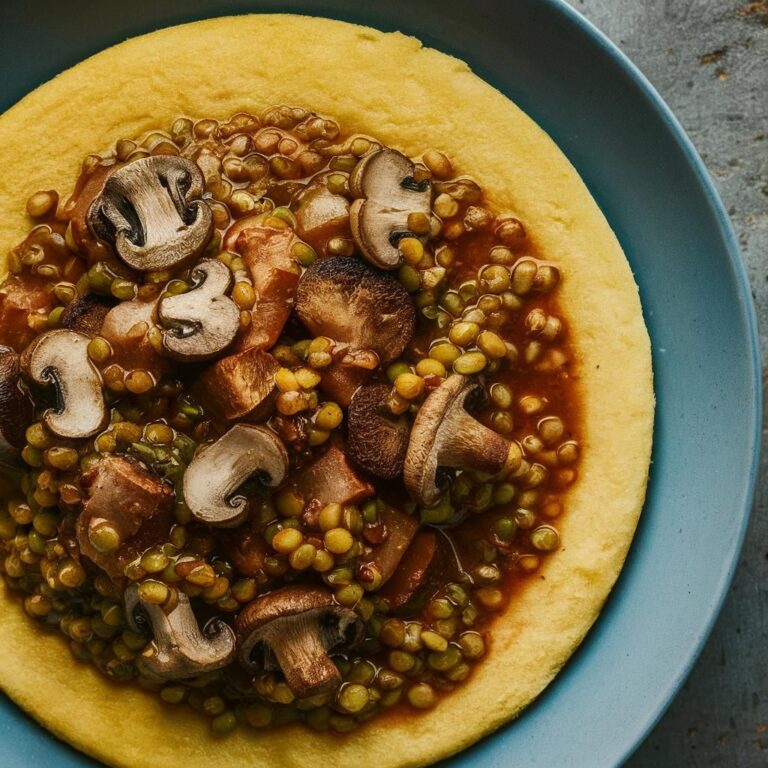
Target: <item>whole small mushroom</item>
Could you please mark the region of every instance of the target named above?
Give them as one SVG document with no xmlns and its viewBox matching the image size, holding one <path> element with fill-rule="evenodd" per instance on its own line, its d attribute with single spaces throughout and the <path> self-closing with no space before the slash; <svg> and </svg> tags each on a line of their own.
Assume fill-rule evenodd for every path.
<svg viewBox="0 0 768 768">
<path fill-rule="evenodd" d="M 409 428 L 408 420 L 403 416 L 394 416 L 386 405 L 391 389 L 386 383 L 360 387 L 353 397 L 348 410 L 348 440 L 347 453 L 351 460 L 370 474 L 383 479 L 393 479 L 401 475 L 408 446 Z"/>
<path fill-rule="evenodd" d="M 414 178 L 415 167 L 412 161 L 400 152 L 388 148 L 369 154 L 360 161 L 351 175 L 349 183 L 351 193 L 359 199 L 355 200 L 350 209 L 350 222 L 354 239 L 367 260 L 384 269 L 394 269 L 400 266 L 402 259 L 398 249 L 398 241 L 405 236 L 417 237 L 409 228 L 408 219 L 410 213 L 420 213 L 428 217 L 431 212 L 431 184 L 428 179 L 417 183 Z"/>
<path fill-rule="evenodd" d="M 159 301 L 158 314 L 160 321 L 166 329 L 163 333 L 163 345 L 169 356 L 177 361 L 188 362 L 207 360 L 222 352 L 232 343 L 240 327 L 240 312 L 234 301 L 226 295 L 232 281 L 232 274 L 228 267 L 220 261 L 207 259 L 200 262 L 192 272 L 193 288 L 185 293 L 165 297 Z"/>
<path fill-rule="evenodd" d="M 25 375 L 36 385 L 54 387 L 58 405 L 56 409 L 48 409 L 43 416 L 43 422 L 52 433 L 62 438 L 75 439 L 90 437 L 100 431 L 108 422 L 109 414 L 105 404 L 100 373 L 88 356 L 87 348 L 90 340 L 87 335 L 67 329 L 60 329 L 47 332 L 39 337 L 23 355 Z"/>
<path fill-rule="evenodd" d="M 354 258 L 337 257 L 320 259 L 307 269 L 299 282 L 295 308 L 300 320 L 316 336 L 326 336 L 338 342 L 348 343 L 355 350 L 371 350 L 378 355 L 382 364 L 386 364 L 400 356 L 414 334 L 416 313 L 411 297 L 397 279 Z"/>
<path fill-rule="evenodd" d="M 328 655 L 336 647 L 352 648 L 362 637 L 363 625 L 360 617 L 352 610 L 336 603 L 332 594 L 324 588 L 296 584 L 288 586 L 258 598 L 242 609 L 235 622 L 240 660 L 245 666 L 282 671 L 289 687 L 296 697 L 301 699 L 334 691 L 341 683 L 341 674 Z"/>
<path fill-rule="evenodd" d="M 139 585 L 132 583 L 124 593 L 124 609 L 129 628 L 134 632 L 152 636 L 152 642 L 139 659 L 141 666 L 160 678 L 171 680 L 190 678 L 222 668 L 234 659 L 236 652 L 235 632 L 221 619 L 210 620 L 201 631 L 187 595 L 183 592 L 178 591 L 178 603 L 169 611 L 160 605 L 143 602 L 140 597 Z"/>
<path fill-rule="evenodd" d="M 282 483 L 288 468 L 288 457 L 284 446 L 277 436 L 267 428 L 238 423 L 215 442 L 199 451 L 188 466 L 183 479 L 183 493 L 185 501 L 195 519 L 210 526 L 231 527 L 239 525 L 248 513 L 248 500 L 243 496 L 234 495 L 249 477 L 257 474 L 264 484 L 273 487 Z"/>
<path fill-rule="evenodd" d="M 484 426 L 470 415 L 465 408 L 467 398 L 480 392 L 482 388 L 479 383 L 459 374 L 453 374 L 429 395 L 420 408 L 413 425 L 404 468 L 404 478 L 407 489 L 415 500 L 423 506 L 433 506 L 441 496 L 437 481 L 437 475 L 439 467 L 447 467 L 498 473 L 504 468 L 509 453 L 510 443 L 496 432 Z"/>
<path fill-rule="evenodd" d="M 101 191 L 91 204 L 87 214 L 87 226 L 97 238 L 113 247 L 117 255 L 128 265 L 142 271 L 166 270 L 188 263 L 200 254 L 211 236 L 213 224 L 210 208 L 201 197 L 204 190 L 204 179 L 199 167 L 192 161 L 176 156 L 158 155 L 135 160 L 110 173 Z"/>
</svg>

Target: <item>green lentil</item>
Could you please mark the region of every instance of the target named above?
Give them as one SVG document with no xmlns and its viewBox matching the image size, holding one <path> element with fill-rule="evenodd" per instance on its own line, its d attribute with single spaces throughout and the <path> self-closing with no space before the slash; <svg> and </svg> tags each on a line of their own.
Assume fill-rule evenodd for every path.
<svg viewBox="0 0 768 768">
<path fill-rule="evenodd" d="M 437 671 L 442 672 L 448 671 L 461 661 L 461 654 L 458 648 L 453 645 L 449 645 L 443 652 L 433 652 L 428 655 L 427 659 L 427 663 L 430 668 Z"/>
<path fill-rule="evenodd" d="M 532 531 L 530 536 L 532 545 L 539 551 L 552 551 L 558 547 L 560 541 L 558 532 L 552 526 L 541 526 Z"/>
<path fill-rule="evenodd" d="M 94 525 L 92 522 L 88 529 L 88 538 L 93 547 L 100 552 L 105 553 L 113 551 L 119 547 L 121 543 L 121 538 L 119 533 L 116 528 L 106 521 L 102 521 Z"/>
<path fill-rule="evenodd" d="M 255 703 L 248 706 L 245 710 L 244 714 L 246 722 L 253 727 L 258 728 L 263 728 L 271 724 L 273 717 L 273 711 L 268 705 L 260 703 Z"/>
<path fill-rule="evenodd" d="M 368 690 L 364 685 L 352 683 L 347 683 L 342 685 L 337 696 L 337 701 L 338 705 L 351 714 L 355 714 L 361 711 L 369 702 L 369 695 Z"/>
<path fill-rule="evenodd" d="M 407 264 L 398 269 L 398 279 L 408 292 L 412 293 L 418 290 L 421 284 L 421 278 L 418 271 L 413 267 Z"/>
<path fill-rule="evenodd" d="M 313 565 L 315 561 L 317 553 L 317 549 L 312 544 L 306 543 L 299 546 L 289 554 L 289 562 L 292 568 L 296 570 L 305 570 Z"/>
<path fill-rule="evenodd" d="M 482 352 L 467 352 L 456 359 L 453 365 L 454 372 L 466 375 L 470 375 L 478 373 L 486 367 L 488 360 Z"/>
<path fill-rule="evenodd" d="M 448 641 L 442 636 L 435 632 L 427 630 L 421 633 L 421 639 L 425 647 L 431 651 L 440 653 L 446 651 L 448 647 Z"/>
<path fill-rule="evenodd" d="M 415 657 L 410 653 L 398 650 L 392 650 L 388 657 L 388 662 L 393 671 L 401 673 L 406 673 L 412 670 L 416 662 Z"/>
<path fill-rule="evenodd" d="M 141 600 L 150 604 L 161 605 L 168 599 L 169 593 L 169 588 L 163 583 L 158 581 L 150 580 L 142 582 L 139 586 L 138 593 Z"/>
<path fill-rule="evenodd" d="M 348 530 L 341 528 L 334 528 L 327 531 L 324 536 L 324 543 L 329 552 L 336 555 L 342 555 L 349 551 L 354 542 L 353 536 Z"/>
<path fill-rule="evenodd" d="M 462 354 L 461 349 L 455 345 L 449 342 L 444 341 L 433 344 L 429 353 L 430 358 L 437 360 L 447 367 L 453 364 Z"/>
<path fill-rule="evenodd" d="M 160 691 L 160 697 L 164 702 L 172 704 L 179 704 L 185 699 L 186 690 L 184 686 L 178 685 L 176 686 L 165 686 Z"/>
<path fill-rule="evenodd" d="M 336 591 L 335 596 L 336 600 L 342 605 L 349 607 L 356 605 L 364 595 L 363 587 L 358 584 L 353 583 L 342 587 Z"/>
<path fill-rule="evenodd" d="M 407 698 L 410 704 L 415 707 L 421 709 L 427 709 L 433 707 L 437 700 L 437 697 L 433 688 L 429 684 L 421 682 L 411 686 L 407 692 Z"/>
<path fill-rule="evenodd" d="M 338 427 L 341 423 L 343 419 L 343 413 L 339 405 L 333 402 L 329 402 L 321 405 L 315 417 L 315 423 L 317 427 L 323 430 L 332 430 Z"/>
</svg>

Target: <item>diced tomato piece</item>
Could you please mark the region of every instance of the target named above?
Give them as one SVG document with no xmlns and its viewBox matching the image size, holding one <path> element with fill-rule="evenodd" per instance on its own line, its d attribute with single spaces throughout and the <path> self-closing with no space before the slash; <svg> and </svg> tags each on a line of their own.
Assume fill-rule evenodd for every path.
<svg viewBox="0 0 768 768">
<path fill-rule="evenodd" d="M 419 592 L 428 585 L 437 566 L 440 554 L 437 535 L 434 531 L 425 531 L 417 534 L 386 585 L 378 594 L 387 601 L 393 610 L 401 607 L 416 597 Z"/>
<path fill-rule="evenodd" d="M 243 419 L 254 423 L 262 421 L 269 416 L 274 405 L 275 393 L 274 375 L 280 368 L 280 364 L 268 353 L 252 348 L 239 353 L 222 358 L 211 365 L 201 374 L 195 387 L 195 393 L 203 406 L 208 408 L 215 414 L 227 420 Z"/>
<path fill-rule="evenodd" d="M 374 494 L 374 488 L 353 470 L 344 453 L 335 446 L 331 446 L 324 454 L 299 472 L 294 482 L 307 503 L 314 498 L 324 505 L 332 503 L 347 504 L 356 504 Z"/>
<path fill-rule="evenodd" d="M 0 345 L 11 347 L 19 353 L 35 338 L 37 332 L 28 326 L 28 317 L 32 314 L 40 313 L 44 317 L 52 310 L 55 302 L 43 279 L 37 276 L 26 274 L 22 276 L 9 275 L 0 287 Z"/>
<path fill-rule="evenodd" d="M 159 541 L 167 540 L 172 522 L 171 511 L 175 495 L 171 486 L 153 475 L 142 465 L 137 462 L 116 456 L 107 456 L 82 477 L 82 483 L 88 496 L 77 522 L 77 538 L 81 553 L 87 557 L 114 578 L 122 577 L 124 566 L 145 549 Z M 98 551 L 91 543 L 88 534 L 91 520 L 105 520 L 117 530 L 122 543 L 115 551 L 106 553 Z"/>
<path fill-rule="evenodd" d="M 269 349 L 276 343 L 291 313 L 301 270 L 291 254 L 291 249 L 297 238 L 291 229 L 282 230 L 258 225 L 243 229 L 237 237 L 235 248 L 242 257 L 250 273 L 257 299 L 251 314 L 251 322 L 236 341 L 235 349 L 239 351 L 252 348 L 259 349 Z"/>
<path fill-rule="evenodd" d="M 413 516 L 404 513 L 392 508 L 387 508 L 380 513 L 379 518 L 386 530 L 386 538 L 381 544 L 375 547 L 369 559 L 360 567 L 372 566 L 382 575 L 382 584 L 386 582 L 392 577 L 418 531 L 420 526 L 419 520 Z"/>
</svg>

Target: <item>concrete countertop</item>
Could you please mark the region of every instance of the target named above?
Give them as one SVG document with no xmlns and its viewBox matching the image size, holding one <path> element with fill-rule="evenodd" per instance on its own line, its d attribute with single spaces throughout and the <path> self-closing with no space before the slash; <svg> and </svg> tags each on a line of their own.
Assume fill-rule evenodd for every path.
<svg viewBox="0 0 768 768">
<path fill-rule="evenodd" d="M 734 0 L 569 0 L 571 4 L 604 32 L 638 65 L 674 111 L 696 146 L 715 181 L 736 230 L 757 306 L 763 361 L 768 360 L 768 100 L 768 2 Z M 716 627 L 683 690 L 625 768 L 701 768 L 713 766 L 728 768 L 764 768 L 768 763 L 768 471 L 768 457 L 763 456 L 753 515 L 734 582 Z"/>
</svg>

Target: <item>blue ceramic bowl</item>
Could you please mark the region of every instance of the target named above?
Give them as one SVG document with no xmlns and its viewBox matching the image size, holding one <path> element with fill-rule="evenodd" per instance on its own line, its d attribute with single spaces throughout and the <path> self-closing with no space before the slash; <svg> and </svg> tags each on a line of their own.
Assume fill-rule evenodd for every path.
<svg viewBox="0 0 768 768">
<path fill-rule="evenodd" d="M 596 768 L 621 764 L 655 723 L 680 687 L 712 627 L 732 575 L 749 514 L 759 445 L 760 379 L 754 315 L 747 281 L 728 219 L 699 157 L 670 111 L 635 67 L 603 36 L 561 0 L 473 0 L 471 6 L 459 0 L 390 0 L 385 3 L 361 3 L 357 0 L 232 2 L 226 0 L 134 1 L 123 5 L 71 0 L 67 3 L 12 4 L 0 35 L 0 71 L 11 74 L 0 79 L 0 108 L 5 108 L 48 77 L 109 44 L 166 25 L 226 13 L 285 10 L 328 16 L 414 34 L 429 44 L 462 59 L 526 110 L 557 142 L 582 175 L 620 239 L 637 278 L 652 339 L 658 403 L 653 465 L 646 507 L 626 567 L 597 624 L 558 678 L 521 718 L 448 763 L 459 766 L 569 766 Z M 93 764 L 43 731 L 5 699 L 0 704 L 0 765 L 69 767 Z"/>
</svg>

